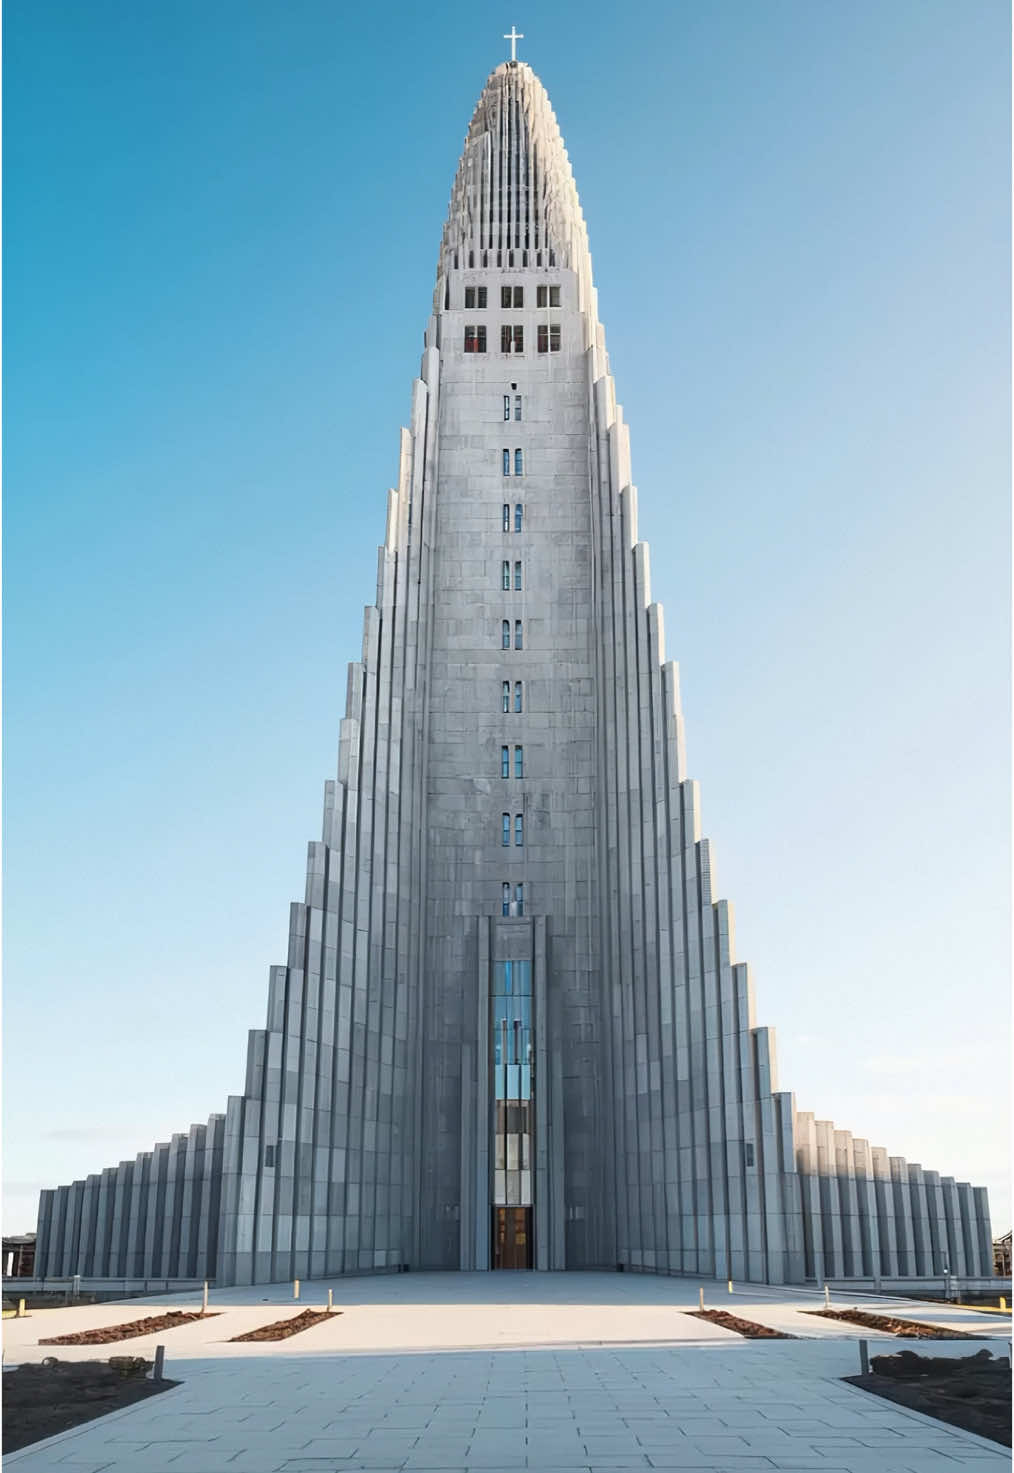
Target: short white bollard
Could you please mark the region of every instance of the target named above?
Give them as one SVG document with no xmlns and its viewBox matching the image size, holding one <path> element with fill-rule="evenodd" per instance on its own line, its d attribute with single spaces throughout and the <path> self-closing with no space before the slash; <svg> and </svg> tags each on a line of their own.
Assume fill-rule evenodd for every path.
<svg viewBox="0 0 1014 1473">
<path fill-rule="evenodd" d="M 327 1308 L 329 1313 L 333 1311 L 333 1290 L 329 1288 L 328 1291 L 328 1299 Z"/>
<path fill-rule="evenodd" d="M 829 1286 L 825 1283 L 824 1288 L 824 1300 L 826 1309 L 831 1307 L 831 1303 Z"/>
<path fill-rule="evenodd" d="M 81 1274 L 74 1274 L 72 1281 L 72 1296 L 75 1301 L 80 1297 Z"/>
<path fill-rule="evenodd" d="M 703 1287 L 699 1287 L 699 1307 L 702 1311 L 705 1307 L 704 1302 L 704 1291 Z"/>
<path fill-rule="evenodd" d="M 728 1291 L 730 1295 L 733 1293 L 733 1281 L 730 1279 L 728 1282 Z"/>
<path fill-rule="evenodd" d="M 300 1282 L 298 1278 L 293 1281 L 293 1296 L 294 1300 L 298 1300 L 300 1296 Z"/>
<path fill-rule="evenodd" d="M 164 1378 L 164 1366 L 165 1352 L 164 1345 L 156 1345 L 155 1352 L 152 1379 L 156 1382 L 161 1382 Z"/>
<path fill-rule="evenodd" d="M 203 1282 L 202 1304 L 202 1308 L 201 1312 L 202 1316 L 206 1316 L 208 1311 L 209 1291 L 208 1281 Z"/>
<path fill-rule="evenodd" d="M 26 1301 L 23 1297 L 18 1300 L 17 1312 L 16 1317 L 18 1318 L 22 1318 L 26 1317 Z"/>
</svg>

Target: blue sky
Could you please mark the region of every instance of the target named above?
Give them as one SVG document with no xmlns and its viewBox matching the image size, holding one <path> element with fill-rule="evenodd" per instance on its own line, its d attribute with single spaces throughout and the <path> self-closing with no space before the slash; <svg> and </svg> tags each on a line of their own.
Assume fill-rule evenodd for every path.
<svg viewBox="0 0 1014 1473">
<path fill-rule="evenodd" d="M 219 1109 L 243 1084 L 246 1029 L 263 1025 L 268 967 L 284 957 L 289 900 L 302 897 L 306 840 L 318 836 L 323 782 L 334 771 L 347 661 L 356 657 L 432 289 L 442 219 L 470 110 L 513 22 L 560 118 L 586 215 L 612 367 L 629 422 L 641 515 L 671 655 L 680 661 L 690 774 L 699 780 L 720 891 L 736 904 L 739 957 L 753 964 L 760 1020 L 777 1027 L 782 1083 L 802 1107 L 925 1165 L 991 1186 L 996 1231 L 1010 1225 L 1008 1188 L 1009 12 L 999 0 L 746 0 L 625 6 L 550 0 L 529 13 L 461 3 L 352 8 L 317 0 L 9 1 L 5 8 L 6 1231 L 33 1227 L 37 1190 L 116 1163 Z"/>
</svg>

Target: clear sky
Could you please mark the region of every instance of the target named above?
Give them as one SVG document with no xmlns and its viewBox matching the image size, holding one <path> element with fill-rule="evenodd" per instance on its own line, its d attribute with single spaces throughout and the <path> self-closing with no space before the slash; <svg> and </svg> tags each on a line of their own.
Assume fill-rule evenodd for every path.
<svg viewBox="0 0 1014 1473">
<path fill-rule="evenodd" d="M 302 897 L 306 840 L 319 836 L 323 781 L 334 772 L 347 661 L 356 657 L 432 289 L 442 219 L 470 111 L 513 23 L 556 108 L 583 200 L 613 371 L 631 428 L 634 471 L 670 655 L 680 661 L 690 774 L 699 779 L 719 890 L 736 904 L 739 958 L 753 963 L 760 1020 L 777 1027 L 781 1084 L 807 1109 L 912 1160 L 991 1188 L 996 1232 L 1008 1228 L 1009 13 L 1005 0 L 647 0 L 629 5 L 551 0 L 512 10 L 485 4 L 349 6 L 334 0 L 8 0 L 5 7 L 6 955 L 6 1231 L 34 1227 L 37 1190 L 116 1163 L 217 1110 L 243 1086 L 247 1028 L 263 1026 L 269 964 L 284 960 L 289 900 Z"/>
</svg>

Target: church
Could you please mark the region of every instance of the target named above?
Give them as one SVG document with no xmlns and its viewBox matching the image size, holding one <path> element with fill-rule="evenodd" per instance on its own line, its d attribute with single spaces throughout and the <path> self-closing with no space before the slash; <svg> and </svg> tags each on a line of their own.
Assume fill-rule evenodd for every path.
<svg viewBox="0 0 1014 1473">
<path fill-rule="evenodd" d="M 325 784 L 321 837 L 309 845 L 304 899 L 291 905 L 287 958 L 270 969 L 265 1027 L 250 1033 L 244 1085 L 220 1113 L 135 1158 L 41 1195 L 37 1273 L 193 1278 L 240 1285 L 397 1269 L 619 1269 L 777 1283 L 992 1272 L 987 1192 L 895 1156 L 804 1110 L 778 1084 L 772 1031 L 756 1022 L 749 967 L 737 960 L 730 904 L 713 893 L 710 845 L 700 831 L 698 789 L 685 771 L 678 683 L 640 534 L 627 435 L 599 320 L 587 233 L 563 139 L 545 89 L 527 64 L 511 59 L 488 77 L 468 129 L 441 241 L 433 301 L 378 559 L 375 602 L 366 609 L 361 657 L 350 665 L 336 776 Z"/>
</svg>

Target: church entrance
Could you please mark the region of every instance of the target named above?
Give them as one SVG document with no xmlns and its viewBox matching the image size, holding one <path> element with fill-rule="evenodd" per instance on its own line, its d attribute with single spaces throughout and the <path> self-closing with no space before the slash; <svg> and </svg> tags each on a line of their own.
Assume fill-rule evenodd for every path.
<svg viewBox="0 0 1014 1473">
<path fill-rule="evenodd" d="M 532 1234 L 532 1207 L 495 1206 L 493 1210 L 492 1233 L 492 1265 L 494 1269 L 533 1269 Z"/>
</svg>

